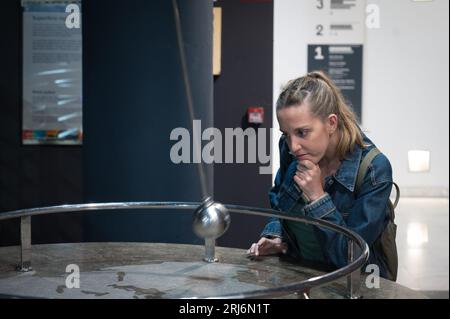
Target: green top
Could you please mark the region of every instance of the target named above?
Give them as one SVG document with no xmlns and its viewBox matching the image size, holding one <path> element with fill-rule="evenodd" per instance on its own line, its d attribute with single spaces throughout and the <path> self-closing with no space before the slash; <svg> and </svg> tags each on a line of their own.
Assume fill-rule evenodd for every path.
<svg viewBox="0 0 450 319">
<path fill-rule="evenodd" d="M 314 231 L 315 226 L 307 224 L 300 222 L 289 221 L 285 221 L 285 224 L 288 229 L 289 233 L 296 238 L 292 238 L 296 243 L 299 249 L 300 257 L 303 259 L 308 261 L 325 263 L 325 259 L 323 255 L 321 247 Z M 291 209 L 290 213 L 298 214 L 304 216 L 303 207 L 305 206 L 305 202 L 301 199 L 299 199 L 296 205 Z"/>
</svg>

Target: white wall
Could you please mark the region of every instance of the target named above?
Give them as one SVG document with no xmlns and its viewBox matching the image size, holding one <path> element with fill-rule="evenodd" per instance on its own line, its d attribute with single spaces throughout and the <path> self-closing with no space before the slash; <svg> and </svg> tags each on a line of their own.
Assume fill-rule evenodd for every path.
<svg viewBox="0 0 450 319">
<path fill-rule="evenodd" d="M 429 2 L 415 2 L 411 0 L 368 0 L 366 4 L 376 4 L 380 7 L 381 29 L 366 29 L 364 48 L 364 78 L 362 126 L 369 136 L 390 159 L 394 170 L 394 179 L 402 189 L 403 196 L 448 196 L 449 180 L 449 24 L 449 0 L 436 0 Z M 303 42 L 296 40 L 309 37 L 299 22 L 309 17 L 302 17 L 299 2 L 304 0 L 275 0 L 274 71 L 274 106 L 282 84 L 289 80 L 304 74 L 307 70 L 306 48 Z M 427 150 L 431 152 L 431 170 L 427 173 L 410 173 L 408 169 L 408 150 Z M 278 168 L 279 161 L 277 149 L 279 134 L 274 134 L 273 152 L 274 158 L 274 173 Z M 278 132 L 278 124 L 274 118 L 274 130 Z"/>
<path fill-rule="evenodd" d="M 410 0 L 381 0 L 372 2 L 379 5 L 381 10 L 381 30 L 367 30 L 366 40 L 364 105 L 363 126 L 380 146 L 390 159 L 394 168 L 394 177 L 408 193 L 414 190 L 409 188 L 433 188 L 431 195 L 443 193 L 448 197 L 449 176 L 449 0 L 435 0 L 431 2 L 414 2 Z M 414 149 L 429 150 L 431 154 L 430 173 L 409 173 L 407 152 Z"/>
</svg>

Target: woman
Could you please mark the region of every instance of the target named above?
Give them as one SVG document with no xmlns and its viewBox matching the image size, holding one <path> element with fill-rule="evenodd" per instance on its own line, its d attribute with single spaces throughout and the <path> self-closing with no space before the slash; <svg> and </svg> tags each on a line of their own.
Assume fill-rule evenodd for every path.
<svg viewBox="0 0 450 319">
<path fill-rule="evenodd" d="M 389 217 L 386 213 L 392 186 L 392 170 L 389 160 L 382 154 L 377 155 L 372 161 L 364 178 L 360 189 L 356 192 L 355 186 L 361 161 L 375 145 L 363 134 L 358 125 L 354 114 L 345 101 L 340 91 L 326 75 L 320 72 L 312 72 L 306 76 L 289 82 L 280 95 L 277 104 L 277 116 L 283 135 L 280 141 L 280 168 L 277 174 L 274 187 L 269 192 L 270 203 L 273 209 L 301 214 L 314 218 L 321 219 L 349 228 L 360 235 L 368 243 L 370 250 L 369 264 L 375 264 L 379 267 L 381 276 L 386 278 L 386 261 L 373 245 L 387 225 Z M 341 267 L 348 264 L 347 238 L 330 230 L 292 221 L 284 221 L 274 218 L 267 224 L 258 243 L 252 245 L 248 253 L 258 256 L 288 253 L 304 261 L 336 267 Z"/>
</svg>

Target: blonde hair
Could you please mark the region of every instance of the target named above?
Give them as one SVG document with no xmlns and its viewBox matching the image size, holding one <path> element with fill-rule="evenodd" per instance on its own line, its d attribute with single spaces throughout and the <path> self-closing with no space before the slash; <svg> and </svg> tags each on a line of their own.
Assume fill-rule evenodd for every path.
<svg viewBox="0 0 450 319">
<path fill-rule="evenodd" d="M 326 74 L 320 71 L 316 71 L 309 73 L 303 77 L 290 81 L 283 89 L 277 101 L 277 111 L 281 110 L 288 107 L 299 106 L 307 101 L 310 107 L 310 111 L 314 116 L 320 117 L 323 122 L 332 114 L 336 114 L 338 118 L 338 128 L 341 133 L 341 137 L 337 147 L 337 154 L 340 159 L 344 159 L 349 152 L 353 152 L 356 145 L 365 148 L 362 134 L 357 122 L 356 116 L 352 109 L 346 102 L 340 90 Z"/>
</svg>

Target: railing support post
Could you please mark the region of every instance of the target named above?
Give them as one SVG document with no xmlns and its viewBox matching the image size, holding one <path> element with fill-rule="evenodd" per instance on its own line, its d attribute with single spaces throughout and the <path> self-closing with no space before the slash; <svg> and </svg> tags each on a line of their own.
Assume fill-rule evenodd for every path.
<svg viewBox="0 0 450 319">
<path fill-rule="evenodd" d="M 20 230 L 21 238 L 20 255 L 21 259 L 20 264 L 16 268 L 17 271 L 23 272 L 27 272 L 32 270 L 31 263 L 31 216 L 21 217 Z"/>
<path fill-rule="evenodd" d="M 361 299 L 362 297 L 359 293 L 361 281 L 361 276 L 360 269 L 359 269 L 348 275 L 347 280 L 347 285 L 348 293 L 347 297 L 350 299 Z M 348 242 L 348 264 L 352 263 L 355 259 L 355 250 L 354 243 L 351 239 Z"/>
</svg>

